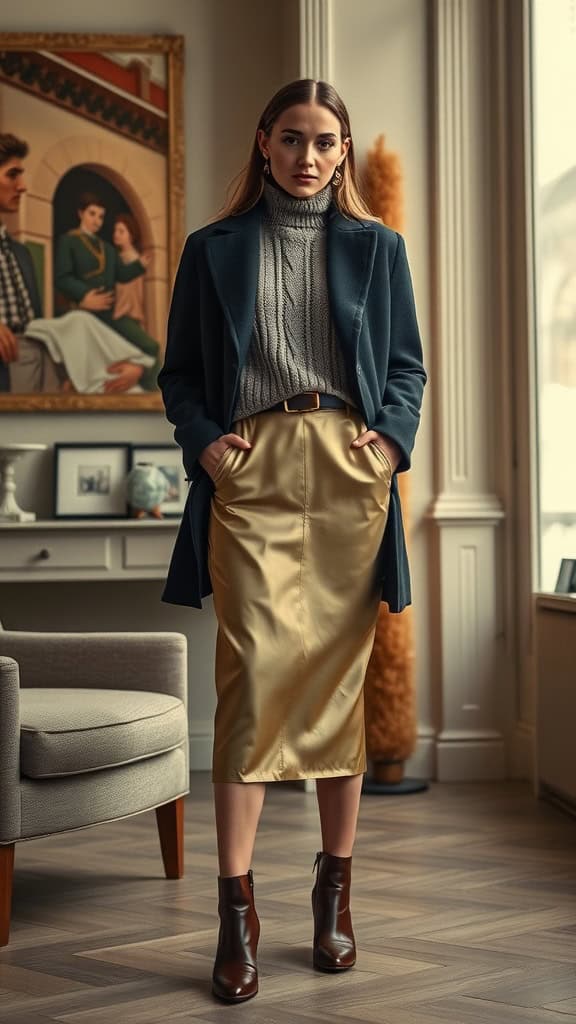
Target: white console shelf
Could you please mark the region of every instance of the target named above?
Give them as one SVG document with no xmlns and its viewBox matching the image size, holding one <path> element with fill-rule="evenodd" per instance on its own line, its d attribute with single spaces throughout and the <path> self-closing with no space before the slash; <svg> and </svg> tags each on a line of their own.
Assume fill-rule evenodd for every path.
<svg viewBox="0 0 576 1024">
<path fill-rule="evenodd" d="M 75 581 L 141 579 L 160 579 L 165 577 L 179 524 L 179 519 L 60 520 L 56 519 L 28 523 L 0 522 L 0 582 Z"/>
</svg>

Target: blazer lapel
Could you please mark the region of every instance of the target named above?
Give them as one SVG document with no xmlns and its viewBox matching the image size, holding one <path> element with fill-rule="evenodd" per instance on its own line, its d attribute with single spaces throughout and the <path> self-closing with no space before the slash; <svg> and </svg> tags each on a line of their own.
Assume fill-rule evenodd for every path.
<svg viewBox="0 0 576 1024">
<path fill-rule="evenodd" d="M 257 204 L 246 213 L 221 223 L 218 232 L 206 239 L 206 251 L 208 264 L 215 288 L 229 327 L 231 339 L 236 347 L 240 366 L 245 359 L 252 333 L 258 284 L 260 227 L 262 212 L 261 202 Z"/>
<path fill-rule="evenodd" d="M 220 303 L 227 320 L 232 340 L 236 348 L 240 366 L 245 359 L 252 334 L 258 283 L 260 240 L 260 229 L 263 207 L 262 199 L 246 213 L 222 222 L 215 233 L 206 240 L 206 251 L 209 268 Z M 327 282 L 330 307 L 338 338 L 353 369 L 356 365 L 358 343 L 366 301 L 372 275 L 377 244 L 377 231 L 361 222 L 347 219 L 333 206 L 329 215 L 327 229 Z"/>
<path fill-rule="evenodd" d="M 335 207 L 328 220 L 327 239 L 327 279 L 330 308 L 337 336 L 349 361 L 349 366 L 355 371 L 357 363 L 358 344 L 368 292 L 372 276 L 378 237 L 376 229 L 358 221 L 346 219 Z"/>
</svg>

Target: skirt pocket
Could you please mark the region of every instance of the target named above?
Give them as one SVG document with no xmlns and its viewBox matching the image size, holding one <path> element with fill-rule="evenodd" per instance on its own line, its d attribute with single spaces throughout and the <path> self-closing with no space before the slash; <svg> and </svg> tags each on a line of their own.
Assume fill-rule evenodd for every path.
<svg viewBox="0 0 576 1024">
<path fill-rule="evenodd" d="M 386 470 L 391 480 L 393 473 L 392 465 L 389 458 L 385 451 L 376 441 L 373 440 L 368 442 L 368 446 L 370 450 L 375 452 L 377 457 Z"/>
<path fill-rule="evenodd" d="M 390 484 L 393 475 L 393 471 L 391 463 L 386 453 L 376 440 L 371 440 L 363 447 L 371 452 L 373 452 L 378 463 L 378 467 L 380 471 L 384 468 L 389 479 Z M 366 432 L 369 428 L 362 417 L 358 417 L 358 421 L 357 426 L 360 433 Z"/>
<path fill-rule="evenodd" d="M 220 483 L 222 479 L 226 476 L 227 469 L 230 465 L 231 461 L 231 457 L 235 450 L 235 447 L 231 445 L 225 450 L 216 467 L 213 478 L 214 483 Z"/>
</svg>

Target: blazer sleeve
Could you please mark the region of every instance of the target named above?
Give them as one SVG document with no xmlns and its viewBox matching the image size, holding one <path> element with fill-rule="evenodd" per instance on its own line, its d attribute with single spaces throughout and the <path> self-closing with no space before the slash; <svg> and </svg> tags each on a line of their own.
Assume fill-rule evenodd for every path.
<svg viewBox="0 0 576 1024">
<path fill-rule="evenodd" d="M 168 420 L 175 425 L 174 436 L 183 451 L 184 466 L 190 478 L 197 465 L 198 457 L 206 446 L 223 434 L 222 428 L 210 418 L 205 407 L 203 367 L 199 312 L 200 308 L 199 280 L 192 234 L 187 240 L 181 258 L 174 285 L 168 319 L 167 342 L 164 364 L 158 376 L 158 384 L 161 390 Z"/>
<path fill-rule="evenodd" d="M 90 285 L 77 276 L 75 265 L 73 250 L 74 243 L 68 235 L 63 235 L 58 238 L 55 259 L 55 276 L 54 280 L 55 286 L 65 297 L 79 303 L 90 289 Z"/>
<path fill-rule="evenodd" d="M 417 320 L 411 277 L 408 264 L 404 239 L 399 235 L 390 282 L 391 308 L 390 333 L 390 345 L 388 371 L 382 405 L 372 428 L 393 439 L 400 448 L 401 458 L 396 472 L 403 472 L 410 468 L 412 451 L 419 423 L 423 392 L 427 377 L 423 364 L 422 348 Z"/>
</svg>

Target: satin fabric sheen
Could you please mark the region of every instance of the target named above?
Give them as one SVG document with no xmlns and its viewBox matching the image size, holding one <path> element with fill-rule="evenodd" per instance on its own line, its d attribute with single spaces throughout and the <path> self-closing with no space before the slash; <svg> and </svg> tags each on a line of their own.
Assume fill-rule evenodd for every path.
<svg viewBox="0 0 576 1024">
<path fill-rule="evenodd" d="M 264 412 L 236 421 L 231 430 L 252 442 L 251 450 L 228 447 L 216 468 L 209 526 L 209 563 L 218 627 L 215 670 L 217 699 L 212 778 L 215 782 L 277 781 L 359 774 L 366 770 L 363 683 L 372 648 L 381 592 L 375 578 L 375 563 L 386 525 L 392 470 L 386 454 L 373 441 L 357 449 L 350 444 L 366 427 L 358 411 L 349 407 L 301 413 Z"/>
</svg>

